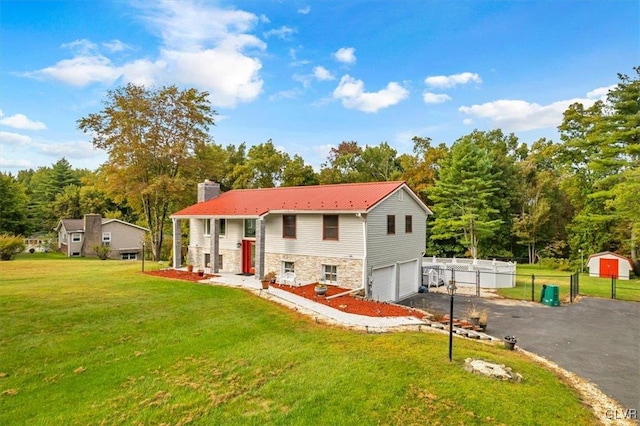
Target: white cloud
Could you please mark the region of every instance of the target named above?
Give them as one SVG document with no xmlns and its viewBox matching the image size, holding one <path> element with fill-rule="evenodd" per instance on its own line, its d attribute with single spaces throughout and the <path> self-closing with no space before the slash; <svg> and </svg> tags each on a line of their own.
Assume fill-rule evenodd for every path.
<svg viewBox="0 0 640 426">
<path fill-rule="evenodd" d="M 293 99 L 297 98 L 302 95 L 303 91 L 298 88 L 293 88 L 295 89 L 286 90 L 278 92 L 269 96 L 269 100 L 274 101 L 284 99 Z"/>
<path fill-rule="evenodd" d="M 157 79 L 167 70 L 168 66 L 167 62 L 164 60 L 159 60 L 154 62 L 144 59 L 140 59 L 126 64 L 119 68 L 118 72 L 125 81 L 135 84 L 149 86 L 155 84 Z"/>
<path fill-rule="evenodd" d="M 61 45 L 62 48 L 67 48 L 75 51 L 81 54 L 85 55 L 90 53 L 96 51 L 98 46 L 94 43 L 86 39 L 78 39 L 72 42 L 66 43 Z"/>
<path fill-rule="evenodd" d="M 383 89 L 377 92 L 364 92 L 364 82 L 361 80 L 357 80 L 348 75 L 344 75 L 333 93 L 333 99 L 340 99 L 344 107 L 352 109 L 356 109 L 365 112 L 376 112 L 380 109 L 394 105 L 408 97 L 408 91 L 396 82 L 391 82 Z"/>
<path fill-rule="evenodd" d="M 95 83 L 111 85 L 119 80 L 141 84 L 181 84 L 190 85 L 209 92 L 213 106 L 232 107 L 241 102 L 253 101 L 261 94 L 263 82 L 259 75 L 262 65 L 256 54 L 266 49 L 266 44 L 250 32 L 261 18 L 251 13 L 233 9 L 225 9 L 194 2 L 165 0 L 156 2 L 135 3 L 142 9 L 142 19 L 148 23 L 151 30 L 161 37 L 160 53 L 157 58 L 139 58 L 123 64 L 114 64 L 110 58 L 97 52 L 97 45 L 87 40 L 79 40 L 63 45 L 78 52 L 74 58 L 62 60 L 51 66 L 22 75 L 37 78 L 49 78 L 76 86 L 85 86 Z M 102 44 L 104 48 L 114 51 L 127 47 L 118 40 Z"/>
<path fill-rule="evenodd" d="M 40 154 L 55 157 L 61 157 L 63 156 L 69 159 L 82 159 L 91 158 L 96 155 L 96 150 L 90 142 L 84 141 L 74 141 L 76 142 L 53 143 L 46 143 L 40 142 L 32 144 Z"/>
<path fill-rule="evenodd" d="M 463 120 L 463 124 L 467 125 L 471 125 L 473 124 L 473 120 L 468 118 L 466 118 Z"/>
<path fill-rule="evenodd" d="M 293 34 L 297 32 L 297 30 L 284 26 L 282 26 L 282 27 L 278 29 L 274 29 L 263 33 L 264 37 L 267 38 L 274 36 L 280 39 L 281 39 L 285 40 L 290 38 Z"/>
<path fill-rule="evenodd" d="M 354 64 L 356 61 L 355 48 L 351 47 L 344 47 L 336 51 L 333 55 L 336 60 L 342 63 L 349 64 Z"/>
<path fill-rule="evenodd" d="M 306 6 L 306 7 L 298 9 L 297 12 L 297 13 L 305 15 L 309 14 L 311 10 L 311 6 Z"/>
<path fill-rule="evenodd" d="M 438 104 L 446 102 L 451 100 L 451 97 L 445 94 L 437 94 L 429 92 L 425 92 L 423 95 L 423 101 L 428 104 Z"/>
<path fill-rule="evenodd" d="M 172 64 L 174 81 L 186 84 L 195 84 L 199 87 L 210 92 L 212 96 L 211 100 L 213 104 L 226 107 L 233 107 L 239 102 L 248 102 L 254 100 L 262 90 L 263 80 L 258 77 L 258 73 L 262 66 L 259 60 L 246 56 L 232 49 L 213 49 L 205 51 L 195 52 L 166 51 L 163 56 Z M 223 64 L 226 66 L 209 66 L 212 64 Z"/>
<path fill-rule="evenodd" d="M 32 143 L 32 139 L 29 137 L 21 134 L 10 132 L 0 131 L 0 140 L 2 141 L 2 145 L 12 145 L 21 146 L 28 145 Z"/>
<path fill-rule="evenodd" d="M 507 131 L 523 131 L 537 129 L 558 127 L 562 121 L 564 111 L 572 104 L 577 102 L 582 103 L 585 107 L 589 107 L 595 103 L 595 99 L 577 99 L 562 100 L 546 105 L 542 105 L 521 100 L 499 100 L 478 105 L 466 106 L 459 107 L 459 111 L 474 118 L 488 119 L 493 124 Z"/>
<path fill-rule="evenodd" d="M 27 160 L 23 159 L 8 159 L 0 156 L 0 167 L 10 169 L 27 169 L 31 167 L 31 162 Z"/>
<path fill-rule="evenodd" d="M 617 87 L 617 84 L 612 84 L 612 85 L 604 87 L 597 88 L 587 93 L 587 95 L 586 95 L 588 99 L 594 99 L 598 100 L 600 99 L 605 100 L 607 95 L 609 91 Z"/>
<path fill-rule="evenodd" d="M 13 114 L 15 115 L 0 119 L 0 124 L 6 125 L 17 129 L 32 130 L 43 130 L 48 127 L 43 123 L 38 121 L 31 121 L 29 118 L 22 114 Z M 0 111 L 0 117 L 2 117 L 2 113 Z"/>
<path fill-rule="evenodd" d="M 435 76 L 427 77 L 424 82 L 430 87 L 443 88 L 449 88 L 464 84 L 471 83 L 481 83 L 482 81 L 478 74 L 467 72 L 458 74 L 454 74 L 447 76 Z"/>
<path fill-rule="evenodd" d="M 327 69 L 321 66 L 315 66 L 313 70 L 313 74 L 316 79 L 320 81 L 334 80 L 335 78 Z"/>
<path fill-rule="evenodd" d="M 129 49 L 131 49 L 131 47 L 124 43 L 119 40 L 113 40 L 109 42 L 103 42 L 102 44 L 105 48 L 111 52 L 116 52 L 123 51 Z"/>
<path fill-rule="evenodd" d="M 92 56 L 78 56 L 74 58 L 60 61 L 54 65 L 37 71 L 24 73 L 25 76 L 36 77 L 49 77 L 74 86 L 85 86 L 92 83 L 98 82 L 111 84 L 120 77 L 120 72 L 117 70 L 109 59 L 101 55 L 96 55 Z"/>
<path fill-rule="evenodd" d="M 320 145 L 316 145 L 312 147 L 312 151 L 322 158 L 326 158 L 333 148 L 336 148 L 336 146 L 331 144 L 324 144 Z"/>
</svg>

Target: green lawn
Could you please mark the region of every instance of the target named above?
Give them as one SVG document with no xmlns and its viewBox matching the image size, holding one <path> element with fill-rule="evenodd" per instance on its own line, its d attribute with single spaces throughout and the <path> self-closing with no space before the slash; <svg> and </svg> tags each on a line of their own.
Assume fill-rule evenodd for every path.
<svg viewBox="0 0 640 426">
<path fill-rule="evenodd" d="M 516 352 L 461 339 L 454 340 L 454 363 L 447 362 L 448 336 L 426 333 L 369 334 L 316 324 L 307 318 L 242 290 L 201 285 L 141 275 L 140 263 L 63 258 L 57 255 L 31 255 L 0 263 L 0 425 L 173 424 L 271 424 L 294 425 L 321 424 L 499 424 L 592 425 L 597 419 L 581 402 L 577 394 L 549 371 Z M 504 383 L 463 371 L 464 358 L 475 357 L 506 364 L 524 376 L 523 383 Z"/>
<path fill-rule="evenodd" d="M 517 268 L 516 287 L 497 290 L 499 294 L 505 297 L 518 299 L 531 300 L 532 275 L 535 275 L 534 286 L 534 292 L 535 300 L 539 301 L 543 284 L 558 285 L 561 300 L 565 299 L 568 303 L 570 288 L 570 278 L 571 273 L 542 268 L 537 265 L 519 264 Z M 586 273 L 580 273 L 579 284 L 580 295 L 596 297 L 611 298 L 611 279 L 591 277 Z M 640 301 L 640 279 L 634 277 L 630 280 L 616 280 L 616 299 L 630 301 Z"/>
</svg>

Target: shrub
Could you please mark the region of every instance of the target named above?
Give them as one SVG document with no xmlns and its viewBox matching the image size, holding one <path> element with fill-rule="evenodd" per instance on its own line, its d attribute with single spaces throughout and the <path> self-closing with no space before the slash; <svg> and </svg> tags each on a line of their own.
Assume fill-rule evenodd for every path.
<svg viewBox="0 0 640 426">
<path fill-rule="evenodd" d="M 24 251 L 26 247 L 24 241 L 22 237 L 8 234 L 0 234 L 0 260 L 6 260 L 4 261 L 12 260 L 15 256 L 15 255 Z"/>
<path fill-rule="evenodd" d="M 540 258 L 539 265 L 544 268 L 553 269 L 561 271 L 571 271 L 572 269 L 570 263 L 568 259 L 560 258 Z"/>
<path fill-rule="evenodd" d="M 109 256 L 110 252 L 110 247 L 107 245 L 97 245 L 93 247 L 93 249 L 98 258 L 102 260 L 106 260 Z"/>
</svg>

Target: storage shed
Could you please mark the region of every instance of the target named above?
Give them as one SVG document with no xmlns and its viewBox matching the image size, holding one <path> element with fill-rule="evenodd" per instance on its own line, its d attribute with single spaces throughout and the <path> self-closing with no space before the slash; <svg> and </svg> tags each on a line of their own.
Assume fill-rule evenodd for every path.
<svg viewBox="0 0 640 426">
<path fill-rule="evenodd" d="M 609 278 L 613 277 L 618 279 L 629 280 L 632 263 L 630 259 L 620 255 L 608 251 L 594 254 L 588 257 L 587 265 L 590 276 L 595 277 Z"/>
</svg>

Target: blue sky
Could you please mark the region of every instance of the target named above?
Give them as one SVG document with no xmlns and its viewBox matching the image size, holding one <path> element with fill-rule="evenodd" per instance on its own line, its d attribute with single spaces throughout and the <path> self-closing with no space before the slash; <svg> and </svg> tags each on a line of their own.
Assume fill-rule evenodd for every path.
<svg viewBox="0 0 640 426">
<path fill-rule="evenodd" d="M 450 143 L 472 131 L 500 128 L 529 143 L 543 136 L 558 141 L 557 127 L 567 106 L 577 101 L 590 105 L 617 82 L 617 72 L 632 74 L 632 67 L 640 64 L 640 3 L 636 1 L 427 1 L 411 0 L 383 1 L 328 0 L 318 1 L 142 1 L 23 1 L 2 0 L 0 7 L 0 171 L 10 172 L 50 165 L 65 156 L 74 167 L 94 169 L 106 160 L 106 153 L 92 148 L 89 137 L 77 129 L 77 119 L 101 110 L 106 91 L 130 82 L 158 86 L 174 84 L 210 92 L 211 105 L 219 114 L 210 135 L 217 144 L 254 145 L 271 139 L 280 150 L 300 155 L 316 168 L 325 160 L 330 149 L 343 141 L 356 141 L 362 146 L 387 142 L 401 153 L 412 151 L 412 136 L 431 137 L 435 143 Z"/>
</svg>

